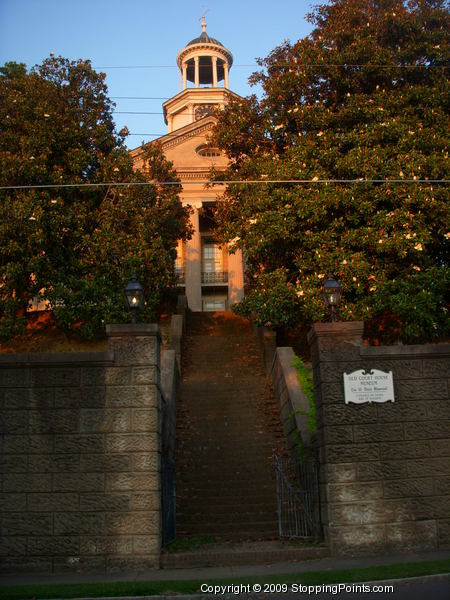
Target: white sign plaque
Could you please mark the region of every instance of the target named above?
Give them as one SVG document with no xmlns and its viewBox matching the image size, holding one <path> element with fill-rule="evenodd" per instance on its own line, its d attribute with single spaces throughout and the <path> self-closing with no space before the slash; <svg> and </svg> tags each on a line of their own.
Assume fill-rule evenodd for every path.
<svg viewBox="0 0 450 600">
<path fill-rule="evenodd" d="M 375 369 L 370 370 L 361 370 L 355 371 L 349 374 L 343 373 L 345 404 L 354 403 L 358 404 L 367 403 L 373 403 L 394 402 L 394 392 L 392 371 L 385 372 Z"/>
</svg>

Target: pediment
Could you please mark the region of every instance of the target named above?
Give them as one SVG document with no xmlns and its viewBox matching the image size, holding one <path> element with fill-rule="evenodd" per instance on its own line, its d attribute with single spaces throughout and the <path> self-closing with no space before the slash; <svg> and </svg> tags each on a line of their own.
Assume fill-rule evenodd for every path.
<svg viewBox="0 0 450 600">
<path fill-rule="evenodd" d="M 212 130 L 217 120 L 215 117 L 209 115 L 202 119 L 178 129 L 170 133 L 155 139 L 145 144 L 145 146 L 158 142 L 162 145 L 163 151 L 169 150 L 169 149 L 183 144 L 189 141 L 193 138 L 207 136 Z M 130 151 L 133 160 L 138 159 L 143 149 L 139 147 Z"/>
</svg>

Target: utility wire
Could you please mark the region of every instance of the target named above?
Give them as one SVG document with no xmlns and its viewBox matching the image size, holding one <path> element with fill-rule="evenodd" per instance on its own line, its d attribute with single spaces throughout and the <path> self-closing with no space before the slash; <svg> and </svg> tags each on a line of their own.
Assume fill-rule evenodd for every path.
<svg viewBox="0 0 450 600">
<path fill-rule="evenodd" d="M 164 113 L 160 111 L 156 112 L 148 111 L 114 111 L 116 110 L 112 111 L 114 114 L 131 114 L 150 115 L 163 115 Z M 188 115 L 186 112 L 186 116 L 191 116 L 193 115 Z"/>
<path fill-rule="evenodd" d="M 292 68 L 294 64 L 298 68 L 316 68 L 320 67 L 341 68 L 361 68 L 376 69 L 374 68 L 387 69 L 395 68 L 404 69 L 430 69 L 434 68 L 441 69 L 446 69 L 450 68 L 448 65 L 404 64 L 406 65 L 396 64 L 370 64 L 346 63 L 342 64 L 334 63 L 289 63 L 279 63 L 267 66 L 255 64 L 233 64 L 232 67 L 243 68 L 281 68 L 288 67 Z M 169 65 L 135 65 L 97 66 L 92 67 L 96 69 L 151 69 L 153 68 L 158 69 L 167 68 L 174 69 L 179 67 L 175 64 Z M 211 65 L 199 65 L 199 69 L 211 69 Z"/>
<path fill-rule="evenodd" d="M 291 180 L 266 179 L 262 180 L 226 180 L 212 181 L 208 180 L 186 181 L 157 181 L 135 182 L 110 182 L 88 183 L 60 184 L 27 185 L 5 186 L 0 186 L 0 190 L 31 189 L 79 188 L 107 187 L 136 187 L 160 185 L 163 186 L 196 185 L 200 184 L 211 185 L 224 185 L 283 184 L 319 184 L 323 183 L 350 184 L 355 184 L 374 183 L 385 184 L 389 183 L 396 184 L 417 183 L 434 184 L 449 184 L 450 180 L 442 179 L 436 179 L 432 180 L 424 179 L 320 179 L 295 179 Z"/>
<path fill-rule="evenodd" d="M 168 97 L 153 97 L 133 96 L 109 96 L 110 99 L 120 99 L 141 100 L 166 100 L 170 98 Z"/>
<path fill-rule="evenodd" d="M 101 69 L 150 69 L 154 68 L 157 69 L 164 68 L 168 68 L 172 69 L 177 68 L 178 70 L 178 65 L 174 64 L 168 65 L 124 65 L 102 66 L 97 66 L 93 65 L 94 70 Z M 231 66 L 242 68 L 252 68 L 259 66 L 256 64 L 234 64 Z M 211 68 L 211 65 L 199 65 L 199 69 Z"/>
<path fill-rule="evenodd" d="M 160 111 L 119 111 L 113 110 L 112 113 L 117 114 L 131 114 L 150 115 L 164 115 L 164 112 Z M 194 116 L 197 114 L 195 113 L 181 113 L 180 116 Z"/>
</svg>

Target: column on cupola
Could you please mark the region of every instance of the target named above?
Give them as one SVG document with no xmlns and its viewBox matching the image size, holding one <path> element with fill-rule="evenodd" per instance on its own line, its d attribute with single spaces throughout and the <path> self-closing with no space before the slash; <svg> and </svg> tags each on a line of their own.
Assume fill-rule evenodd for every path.
<svg viewBox="0 0 450 600">
<path fill-rule="evenodd" d="M 199 88 L 199 57 L 197 56 L 194 57 L 195 69 L 195 75 L 194 86 L 195 88 Z"/>
<path fill-rule="evenodd" d="M 212 66 L 213 82 L 213 86 L 215 89 L 218 85 L 217 63 L 217 57 L 213 56 L 212 57 Z"/>
<path fill-rule="evenodd" d="M 185 280 L 187 301 L 189 309 L 195 312 L 202 311 L 201 282 L 201 238 L 199 230 L 199 213 L 198 208 L 194 208 L 190 218 L 191 223 L 193 227 L 193 233 L 191 239 L 187 240 L 186 245 Z"/>
<path fill-rule="evenodd" d="M 184 62 L 182 64 L 182 73 L 183 85 L 183 89 L 184 91 L 187 87 L 187 64 L 188 63 Z"/>
<path fill-rule="evenodd" d="M 229 88 L 228 75 L 228 62 L 226 61 L 224 61 L 224 86 L 227 90 Z"/>
</svg>

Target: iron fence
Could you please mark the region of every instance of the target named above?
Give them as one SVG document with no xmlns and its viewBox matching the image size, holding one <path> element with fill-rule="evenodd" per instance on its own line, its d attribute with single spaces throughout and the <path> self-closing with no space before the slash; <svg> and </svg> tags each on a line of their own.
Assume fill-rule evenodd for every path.
<svg viewBox="0 0 450 600">
<path fill-rule="evenodd" d="M 165 547 L 176 538 L 176 508 L 175 473 L 175 462 L 163 457 L 161 464 L 161 498 L 162 520 L 162 546 Z"/>
<path fill-rule="evenodd" d="M 321 530 L 319 484 L 318 461 L 313 455 L 297 464 L 290 460 L 282 459 L 275 455 L 275 463 L 279 533 L 280 537 L 298 538 L 320 540 L 322 536 Z"/>
</svg>

